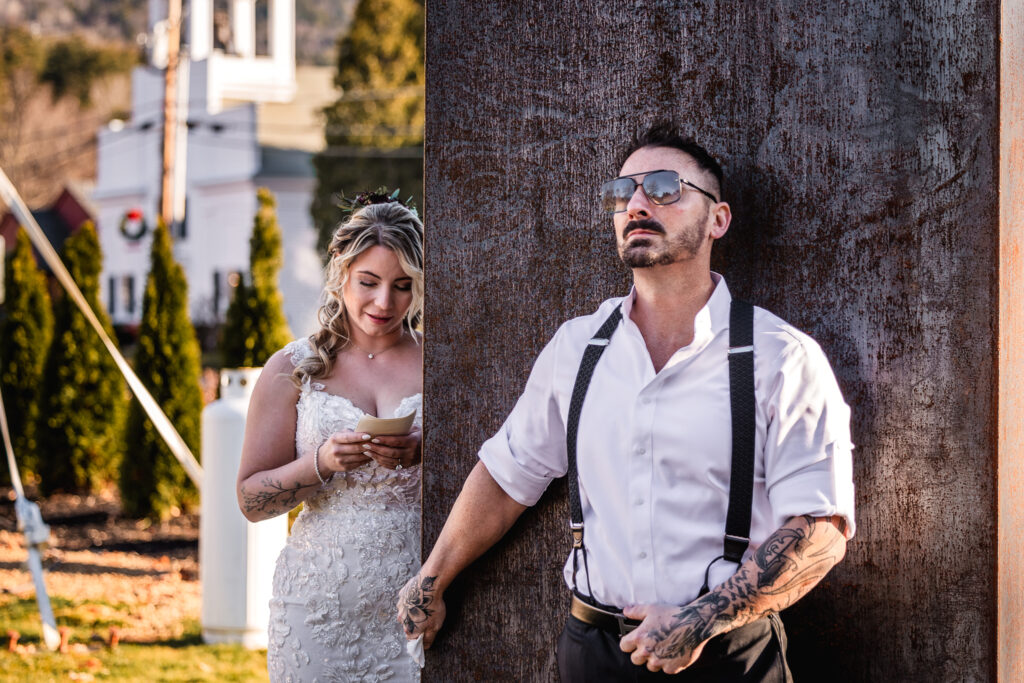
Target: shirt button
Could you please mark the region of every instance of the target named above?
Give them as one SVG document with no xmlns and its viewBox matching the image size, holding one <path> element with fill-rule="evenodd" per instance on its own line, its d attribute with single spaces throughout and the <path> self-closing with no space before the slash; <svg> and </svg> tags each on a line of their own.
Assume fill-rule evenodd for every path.
<svg viewBox="0 0 1024 683">
<path fill-rule="evenodd" d="M 644 504 L 644 500 L 641 498 L 637 498 L 635 501 L 635 505 L 637 506 L 641 506 Z"/>
<path fill-rule="evenodd" d="M 638 555 L 638 558 L 641 559 L 645 559 L 647 556 L 646 552 L 641 551 Z"/>
<path fill-rule="evenodd" d="M 651 401 L 651 399 L 647 398 L 643 398 L 642 400 L 642 404 L 645 405 L 650 405 Z"/>
<path fill-rule="evenodd" d="M 646 450 L 642 447 L 638 447 L 636 450 L 637 454 L 645 454 Z"/>
</svg>

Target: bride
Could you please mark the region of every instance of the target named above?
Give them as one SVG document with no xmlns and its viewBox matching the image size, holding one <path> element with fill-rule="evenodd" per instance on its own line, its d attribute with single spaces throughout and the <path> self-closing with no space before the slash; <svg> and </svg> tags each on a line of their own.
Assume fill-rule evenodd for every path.
<svg viewBox="0 0 1024 683">
<path fill-rule="evenodd" d="M 422 354 L 420 334 L 416 330 L 422 311 L 423 226 L 414 212 L 389 195 L 364 193 L 356 198 L 360 208 L 334 232 L 319 316 L 321 327 L 313 336 L 290 343 L 269 360 L 252 393 L 237 487 L 241 510 L 252 522 L 273 517 L 304 503 L 276 565 L 269 631 L 268 666 L 271 681 L 419 681 L 419 668 L 406 651 L 404 634 L 392 615 L 396 593 L 419 568 Z M 412 431 L 404 436 L 378 436 L 353 431 L 361 416 L 400 417 L 415 413 Z"/>
</svg>

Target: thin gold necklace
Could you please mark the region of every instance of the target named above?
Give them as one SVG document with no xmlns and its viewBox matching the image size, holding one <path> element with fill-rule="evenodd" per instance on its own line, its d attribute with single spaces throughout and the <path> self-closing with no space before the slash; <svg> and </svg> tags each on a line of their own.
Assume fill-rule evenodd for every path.
<svg viewBox="0 0 1024 683">
<path fill-rule="evenodd" d="M 372 360 L 376 357 L 394 348 L 401 343 L 404 338 L 404 329 L 402 334 L 396 342 L 380 351 L 374 352 L 370 352 L 362 348 L 356 344 L 350 339 L 348 343 L 354 348 L 362 353 L 366 354 L 368 359 Z"/>
</svg>

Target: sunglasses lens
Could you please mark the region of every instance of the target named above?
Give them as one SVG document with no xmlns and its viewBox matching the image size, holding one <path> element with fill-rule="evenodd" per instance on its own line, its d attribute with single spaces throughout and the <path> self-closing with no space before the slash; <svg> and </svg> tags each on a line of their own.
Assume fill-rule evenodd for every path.
<svg viewBox="0 0 1024 683">
<path fill-rule="evenodd" d="M 663 205 L 672 203 L 679 200 L 681 196 L 680 184 L 678 175 L 672 171 L 660 171 L 646 175 L 643 181 L 643 188 L 648 198 L 656 205 Z"/>
<path fill-rule="evenodd" d="M 627 205 L 636 189 L 637 185 L 632 178 L 619 178 L 605 183 L 601 187 L 601 201 L 602 209 L 608 213 L 618 213 L 626 210 Z"/>
</svg>

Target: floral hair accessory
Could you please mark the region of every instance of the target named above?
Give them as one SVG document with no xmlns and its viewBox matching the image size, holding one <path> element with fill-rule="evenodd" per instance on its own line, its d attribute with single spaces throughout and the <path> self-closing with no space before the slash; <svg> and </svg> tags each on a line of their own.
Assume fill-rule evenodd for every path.
<svg viewBox="0 0 1024 683">
<path fill-rule="evenodd" d="M 343 212 L 350 213 L 367 206 L 375 204 L 384 204 L 396 202 L 406 208 L 419 218 L 418 212 L 411 196 L 404 201 L 399 198 L 400 189 L 396 188 L 390 195 L 386 187 L 381 186 L 376 191 L 364 191 L 359 193 L 352 198 L 346 198 L 342 192 L 336 202 Z"/>
</svg>

